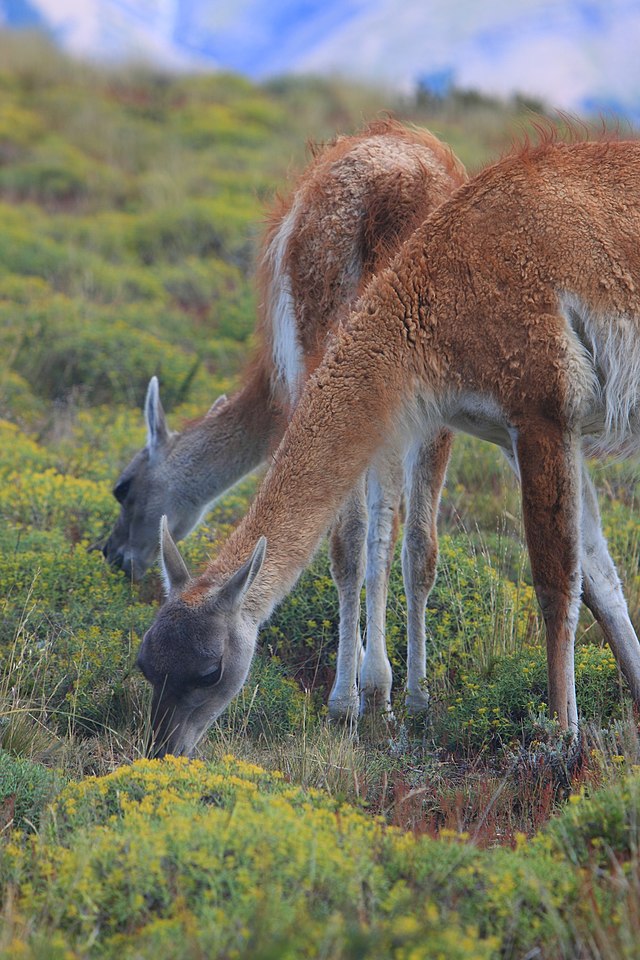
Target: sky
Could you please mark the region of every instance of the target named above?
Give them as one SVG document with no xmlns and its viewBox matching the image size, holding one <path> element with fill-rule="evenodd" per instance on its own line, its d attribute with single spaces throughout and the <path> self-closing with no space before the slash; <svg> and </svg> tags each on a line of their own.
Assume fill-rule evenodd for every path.
<svg viewBox="0 0 640 960">
<path fill-rule="evenodd" d="M 640 0 L 0 0 L 0 23 L 37 22 L 44 26 L 64 48 L 83 58 L 115 61 L 133 57 L 148 60 L 176 69 L 232 68 L 257 79 L 284 73 L 337 73 L 409 91 L 421 80 L 440 88 L 450 84 L 506 97 L 515 93 L 543 99 L 548 105 L 578 112 L 599 111 L 611 108 L 640 119 Z"/>
</svg>

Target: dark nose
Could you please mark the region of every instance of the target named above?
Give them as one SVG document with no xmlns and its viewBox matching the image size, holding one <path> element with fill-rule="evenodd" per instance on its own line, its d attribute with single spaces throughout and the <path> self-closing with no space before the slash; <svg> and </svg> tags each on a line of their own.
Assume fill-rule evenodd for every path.
<svg viewBox="0 0 640 960">
<path fill-rule="evenodd" d="M 109 538 L 102 549 L 103 554 L 108 563 L 113 567 L 122 571 L 128 577 L 132 576 L 133 565 L 131 559 L 125 559 L 123 549 L 114 547 L 111 538 Z"/>
<path fill-rule="evenodd" d="M 102 552 L 106 560 L 110 563 L 115 564 L 117 556 L 120 552 L 114 542 L 114 535 L 112 531 L 102 547 Z"/>
</svg>

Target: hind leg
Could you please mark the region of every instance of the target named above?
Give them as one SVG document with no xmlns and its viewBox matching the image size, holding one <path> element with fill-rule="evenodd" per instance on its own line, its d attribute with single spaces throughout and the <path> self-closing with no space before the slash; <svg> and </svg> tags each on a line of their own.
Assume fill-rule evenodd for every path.
<svg viewBox="0 0 640 960">
<path fill-rule="evenodd" d="M 629 685 L 634 701 L 640 705 L 640 645 L 631 621 L 616 568 L 609 553 L 602 530 L 595 489 L 586 469 L 583 467 L 582 506 L 582 539 L 583 599 L 599 624 Z"/>
<path fill-rule="evenodd" d="M 609 553 L 607 544 L 602 530 L 596 491 L 587 469 L 583 463 L 582 468 L 581 539 L 582 599 L 600 626 L 628 684 L 634 701 L 640 705 L 640 644 L 629 616 L 628 609 L 614 562 Z M 519 476 L 518 465 L 511 451 L 503 450 L 515 473 Z"/>
<path fill-rule="evenodd" d="M 549 708 L 552 716 L 556 715 L 562 729 L 577 730 L 578 720 L 575 690 L 574 665 L 574 645 L 581 593 L 581 458 L 579 442 L 560 422 L 539 416 L 525 421 L 518 429 L 516 450 L 521 479 L 524 522 L 534 585 L 546 626 L 549 699 Z"/>
</svg>

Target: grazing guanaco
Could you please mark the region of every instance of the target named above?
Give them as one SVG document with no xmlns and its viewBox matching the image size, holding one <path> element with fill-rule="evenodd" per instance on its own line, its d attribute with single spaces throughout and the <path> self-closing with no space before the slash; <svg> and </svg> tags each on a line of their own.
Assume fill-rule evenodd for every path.
<svg viewBox="0 0 640 960">
<path fill-rule="evenodd" d="M 280 438 L 308 374 L 322 356 L 331 330 L 354 302 L 368 278 L 387 261 L 403 239 L 467 178 L 463 168 L 448 148 L 428 132 L 387 121 L 374 123 L 358 136 L 343 137 L 317 154 L 289 197 L 275 204 L 259 255 L 260 315 L 258 329 L 259 346 L 238 393 L 216 401 L 207 415 L 180 433 L 170 431 L 160 400 L 157 378 L 151 379 L 145 405 L 148 441 L 122 473 L 113 491 L 121 505 L 120 516 L 104 547 L 105 557 L 128 575 L 141 576 L 158 554 L 159 518 L 166 513 L 172 538 L 181 539 L 199 522 L 208 504 L 266 458 Z M 389 570 L 395 541 L 397 510 L 406 478 L 407 508 L 403 562 L 408 608 L 408 659 L 407 705 L 412 712 L 424 711 L 429 703 L 425 686 L 425 606 L 435 575 L 437 552 L 436 515 L 451 444 L 449 431 L 410 451 L 405 469 L 404 449 L 392 446 L 381 454 L 365 479 L 358 477 L 333 526 L 330 541 L 331 569 L 340 597 L 339 644 L 335 682 L 328 703 L 332 718 L 355 717 L 360 709 L 389 710 L 392 676 L 385 643 L 385 618 Z M 360 596 L 366 571 L 366 649 L 360 639 Z"/>
<path fill-rule="evenodd" d="M 577 728 L 573 646 L 581 594 L 598 619 L 636 699 L 640 702 L 640 649 L 602 532 L 595 495 L 583 465 L 584 452 L 628 455 L 639 447 L 640 425 L 640 143 L 617 141 L 562 143 L 548 135 L 536 146 L 523 146 L 464 185 L 414 232 L 387 266 L 368 285 L 349 316 L 338 327 L 319 365 L 309 378 L 269 470 L 246 517 L 200 576 L 191 579 L 163 520 L 160 557 L 169 594 L 141 645 L 137 663 L 153 686 L 153 720 L 157 751 L 190 754 L 201 735 L 241 688 L 248 673 L 259 626 L 291 588 L 355 483 L 383 448 L 402 437 L 429 443 L 444 429 L 462 430 L 500 444 L 510 456 L 521 482 L 524 523 L 534 585 L 546 626 L 550 710 L 563 729 Z"/>
</svg>

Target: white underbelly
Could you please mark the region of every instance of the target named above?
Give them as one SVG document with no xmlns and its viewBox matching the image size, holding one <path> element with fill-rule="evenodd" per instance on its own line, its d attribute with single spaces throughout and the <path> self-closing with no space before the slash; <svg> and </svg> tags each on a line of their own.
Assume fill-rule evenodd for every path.
<svg viewBox="0 0 640 960">
<path fill-rule="evenodd" d="M 505 416 L 497 407 L 491 404 L 475 402 L 451 409 L 446 417 L 447 424 L 453 429 L 492 443 L 502 448 L 509 454 L 515 453 L 514 447 L 517 437 L 517 429 L 510 424 Z M 607 431 L 606 412 L 603 406 L 601 409 L 590 409 L 579 426 L 583 439 L 586 456 L 611 456 L 625 459 L 640 454 L 640 416 L 632 416 L 627 425 L 627 429 L 618 434 Z"/>
<path fill-rule="evenodd" d="M 505 413 L 493 398 L 472 394 L 465 394 L 452 397 L 441 409 L 441 413 L 446 421 L 447 425 L 453 429 L 492 443 L 511 451 L 512 447 L 513 431 Z"/>
<path fill-rule="evenodd" d="M 460 412 L 448 418 L 448 425 L 454 429 L 505 448 L 511 450 L 512 441 L 509 429 L 505 423 L 465 412 Z"/>
</svg>

